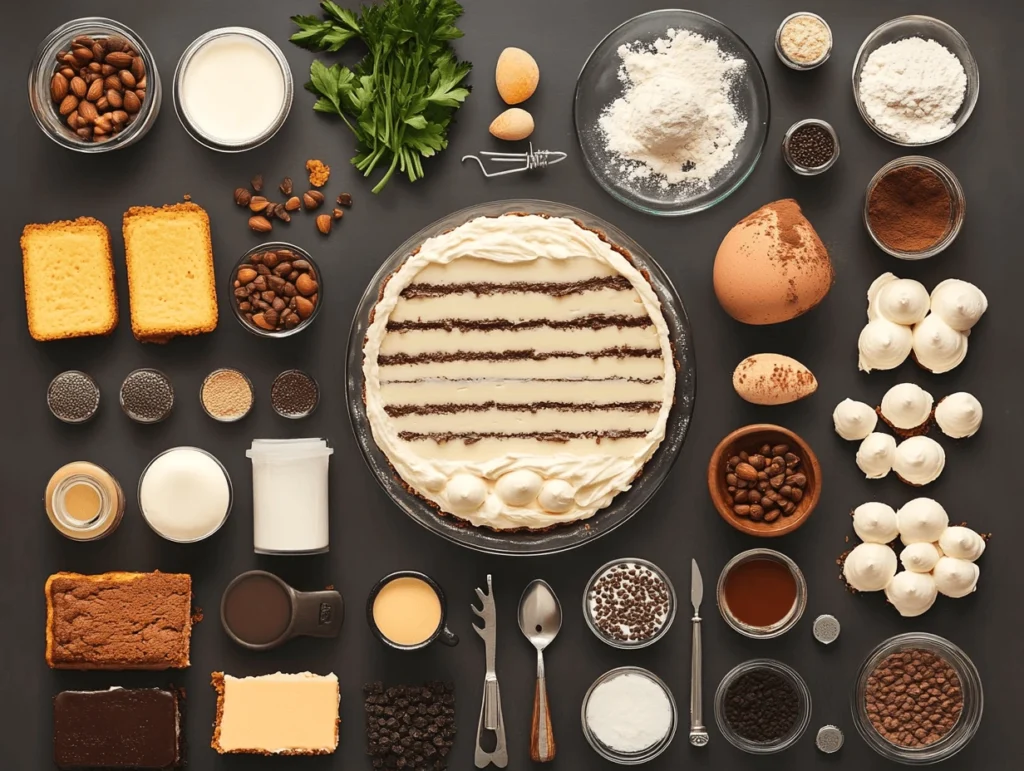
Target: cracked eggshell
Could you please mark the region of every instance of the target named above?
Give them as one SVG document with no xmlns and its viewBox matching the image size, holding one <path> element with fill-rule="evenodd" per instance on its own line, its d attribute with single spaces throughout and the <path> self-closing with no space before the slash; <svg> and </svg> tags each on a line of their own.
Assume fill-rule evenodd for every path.
<svg viewBox="0 0 1024 771">
<path fill-rule="evenodd" d="M 753 355 L 740 362 L 733 374 L 733 386 L 737 394 L 746 401 L 755 404 L 768 406 L 792 403 L 810 395 L 817 390 L 817 380 L 808 368 L 795 359 L 780 354 L 763 353 Z"/>
</svg>

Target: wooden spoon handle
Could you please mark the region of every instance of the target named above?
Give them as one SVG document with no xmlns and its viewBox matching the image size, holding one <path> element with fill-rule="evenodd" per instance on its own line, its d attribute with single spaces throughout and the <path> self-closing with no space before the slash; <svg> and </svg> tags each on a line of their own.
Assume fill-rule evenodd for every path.
<svg viewBox="0 0 1024 771">
<path fill-rule="evenodd" d="M 548 762 L 554 760 L 556 753 L 556 745 L 554 736 L 546 688 L 546 677 L 538 677 L 536 682 L 530 744 L 530 751 L 531 759 L 535 762 Z"/>
</svg>

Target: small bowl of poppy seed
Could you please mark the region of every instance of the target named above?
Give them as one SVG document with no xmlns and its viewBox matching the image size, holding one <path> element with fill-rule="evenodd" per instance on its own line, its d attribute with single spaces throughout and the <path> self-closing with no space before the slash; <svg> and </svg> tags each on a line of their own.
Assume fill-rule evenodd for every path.
<svg viewBox="0 0 1024 771">
<path fill-rule="evenodd" d="M 601 640 L 614 648 L 623 649 L 644 648 L 658 641 L 669 631 L 676 614 L 677 600 L 674 588 L 667 574 L 655 564 L 647 560 L 629 557 L 613 560 L 601 566 L 590 579 L 583 593 L 583 614 L 589 628 Z"/>
</svg>

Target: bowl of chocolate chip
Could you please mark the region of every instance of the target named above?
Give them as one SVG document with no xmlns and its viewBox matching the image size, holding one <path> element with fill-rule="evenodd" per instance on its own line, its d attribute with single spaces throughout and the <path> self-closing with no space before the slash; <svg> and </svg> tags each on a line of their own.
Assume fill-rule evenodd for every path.
<svg viewBox="0 0 1024 771">
<path fill-rule="evenodd" d="M 283 242 L 268 242 L 255 247 L 244 254 L 231 273 L 231 305 L 239 322 L 248 330 L 257 336 L 274 338 L 289 337 L 308 327 L 316 318 L 322 301 L 323 291 L 320 270 L 310 254 L 297 246 Z"/>
<path fill-rule="evenodd" d="M 733 431 L 718 444 L 710 458 L 707 475 L 709 492 L 715 508 L 724 520 L 741 532 L 760 537 L 776 537 L 795 531 L 806 521 L 818 504 L 821 490 L 821 468 L 816 454 L 798 434 L 781 426 L 769 424 L 752 424 Z"/>
</svg>

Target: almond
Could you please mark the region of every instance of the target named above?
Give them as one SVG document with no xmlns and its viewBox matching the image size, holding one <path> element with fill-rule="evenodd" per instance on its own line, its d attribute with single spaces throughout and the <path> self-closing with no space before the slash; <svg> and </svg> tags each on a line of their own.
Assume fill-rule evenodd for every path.
<svg viewBox="0 0 1024 771">
<path fill-rule="evenodd" d="M 501 52 L 497 62 L 495 74 L 496 85 L 500 96 L 508 105 L 514 105 L 525 101 L 531 97 L 537 89 L 540 75 L 538 66 L 534 58 L 527 52 L 518 48 L 510 47 Z"/>
<path fill-rule="evenodd" d="M 129 70 L 121 70 L 118 74 L 119 79 L 124 85 L 126 89 L 134 89 L 136 86 L 136 79 Z"/>
<path fill-rule="evenodd" d="M 131 54 L 121 51 L 112 51 L 105 56 L 105 62 L 119 69 L 125 69 L 132 66 L 134 58 Z"/>
<path fill-rule="evenodd" d="M 269 202 L 267 198 L 258 195 L 252 197 L 249 203 L 249 207 L 252 212 L 257 213 L 262 212 L 268 208 Z"/>
<path fill-rule="evenodd" d="M 250 218 L 248 223 L 250 228 L 255 232 L 260 233 L 266 233 L 272 231 L 272 223 L 267 218 L 257 215 Z"/>
<path fill-rule="evenodd" d="M 761 405 L 778 405 L 791 403 L 807 397 L 817 390 L 817 380 L 808 368 L 794 359 L 780 354 L 765 353 L 751 356 L 743 360 L 736 368 L 733 374 L 733 386 L 739 396 L 750 403 Z"/>
<path fill-rule="evenodd" d="M 313 303 L 305 297 L 301 296 L 294 297 L 295 309 L 301 319 L 307 319 L 312 313 L 315 307 Z"/>
<path fill-rule="evenodd" d="M 129 91 L 124 94 L 123 103 L 124 110 L 130 113 L 137 113 L 141 107 L 141 102 L 135 92 Z"/>
<path fill-rule="evenodd" d="M 114 89 L 111 89 L 106 92 L 106 98 L 110 107 L 115 110 L 120 110 L 123 105 L 123 98 L 120 92 Z"/>
<path fill-rule="evenodd" d="M 79 104 L 79 99 L 72 94 L 67 94 L 62 101 L 59 107 L 59 112 L 61 116 L 68 116 L 78 108 Z"/>
<path fill-rule="evenodd" d="M 533 133 L 534 127 L 534 121 L 530 113 L 520 108 L 510 108 L 499 115 L 491 124 L 489 128 L 490 133 L 497 138 L 508 141 L 515 141 L 525 139 Z"/>
<path fill-rule="evenodd" d="M 98 78 L 90 84 L 86 97 L 89 101 L 96 102 L 103 94 L 104 90 L 103 86 L 104 86 L 103 80 Z"/>
<path fill-rule="evenodd" d="M 134 56 L 131 65 L 131 71 L 138 82 L 145 78 L 146 71 L 144 63 L 140 56 Z"/>
<path fill-rule="evenodd" d="M 88 86 L 82 77 L 76 76 L 70 82 L 69 87 L 71 92 L 80 99 L 85 98 L 88 90 Z"/>
<path fill-rule="evenodd" d="M 295 281 L 295 286 L 300 295 L 308 297 L 315 294 L 318 289 L 317 283 L 306 273 L 301 273 Z M 329 215 L 320 215 L 327 217 L 327 223 L 331 222 Z"/>
<path fill-rule="evenodd" d="M 69 81 L 65 76 L 60 73 L 55 73 L 51 79 L 50 92 L 52 101 L 58 104 L 62 102 L 69 91 Z"/>
<path fill-rule="evenodd" d="M 120 79 L 115 75 L 110 75 L 104 78 L 104 87 L 109 90 L 113 89 L 119 92 L 123 91 L 123 85 Z"/>
<path fill-rule="evenodd" d="M 79 110 L 80 117 L 87 122 L 91 122 L 98 118 L 99 113 L 96 107 L 92 102 L 86 101 L 81 101 L 78 108 Z"/>
<path fill-rule="evenodd" d="M 332 216 L 328 214 L 318 215 L 316 219 L 316 225 L 320 233 L 327 236 L 331 231 L 332 227 Z"/>
</svg>

